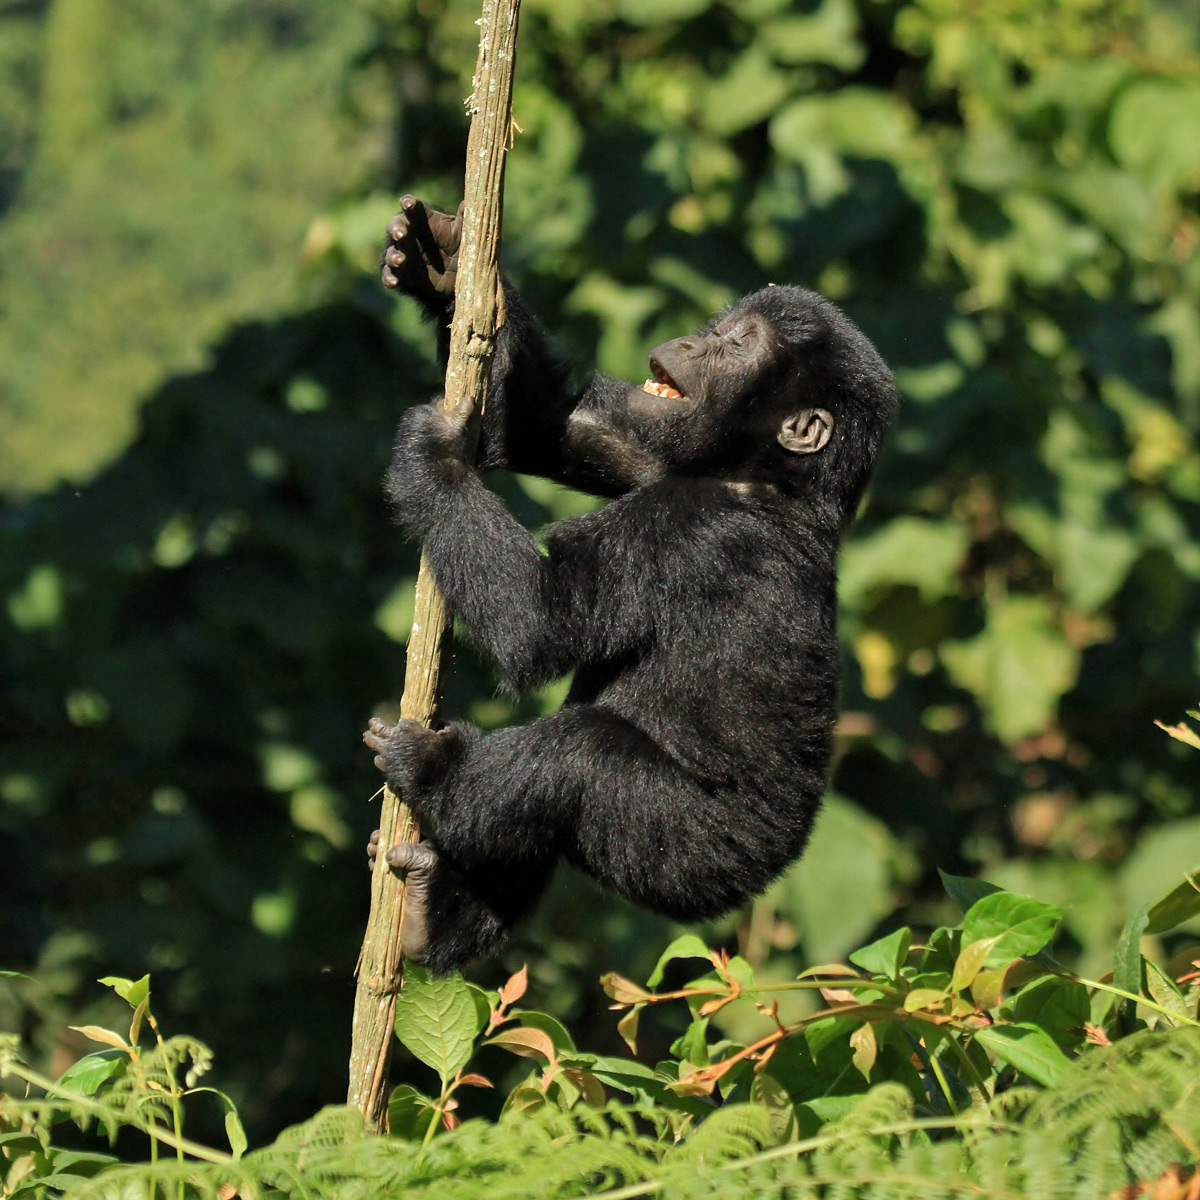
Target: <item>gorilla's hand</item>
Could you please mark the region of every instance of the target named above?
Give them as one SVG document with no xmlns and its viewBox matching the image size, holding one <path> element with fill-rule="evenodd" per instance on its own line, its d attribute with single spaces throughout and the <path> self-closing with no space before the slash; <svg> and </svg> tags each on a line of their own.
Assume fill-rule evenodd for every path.
<svg viewBox="0 0 1200 1200">
<path fill-rule="evenodd" d="M 406 887 L 400 933 L 402 954 L 406 958 L 418 963 L 424 962 L 429 943 L 428 920 L 428 891 L 432 872 L 438 861 L 438 856 L 431 841 L 427 839 L 417 843 L 401 843 L 388 849 L 382 857 L 388 867 L 405 878 Z M 368 859 L 373 870 L 379 854 L 380 830 L 374 830 L 368 844 Z"/>
<path fill-rule="evenodd" d="M 387 230 L 389 242 L 382 259 L 381 278 L 385 286 L 412 296 L 431 309 L 444 308 L 453 302 L 461 239 L 463 206 L 453 216 L 431 207 L 411 194 L 401 198 L 401 212 L 392 219 Z"/>
<path fill-rule="evenodd" d="M 439 783 L 456 759 L 460 745 L 460 736 L 453 726 L 435 732 L 413 719 L 403 719 L 392 726 L 373 716 L 362 738 L 367 746 L 376 752 L 375 764 L 385 775 L 389 787 L 421 812 L 423 790 Z"/>
</svg>

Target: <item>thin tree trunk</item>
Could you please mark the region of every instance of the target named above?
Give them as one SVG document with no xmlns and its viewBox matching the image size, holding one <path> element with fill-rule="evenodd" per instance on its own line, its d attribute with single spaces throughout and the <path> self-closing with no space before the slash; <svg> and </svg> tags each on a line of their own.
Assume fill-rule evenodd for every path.
<svg viewBox="0 0 1200 1200">
<path fill-rule="evenodd" d="M 495 332 L 503 318 L 498 265 L 503 164 L 511 128 L 511 95 L 519 0 L 483 0 L 479 51 L 469 106 L 471 118 L 464 189 L 465 210 L 443 407 L 448 411 L 469 411 L 475 429 L 484 402 Z M 358 1107 L 372 1126 L 381 1131 L 386 1117 L 387 1067 L 392 1043 L 396 996 L 402 984 L 400 933 L 405 887 L 393 872 L 381 867 L 372 872 L 371 908 L 357 971 L 358 980 L 353 1019 L 348 1103 Z M 423 557 L 417 579 L 415 613 L 409 642 L 401 715 L 431 725 L 438 709 L 442 667 L 449 648 L 451 615 Z M 418 839 L 421 833 L 413 812 L 386 788 L 380 819 L 380 857 L 393 845 Z"/>
</svg>

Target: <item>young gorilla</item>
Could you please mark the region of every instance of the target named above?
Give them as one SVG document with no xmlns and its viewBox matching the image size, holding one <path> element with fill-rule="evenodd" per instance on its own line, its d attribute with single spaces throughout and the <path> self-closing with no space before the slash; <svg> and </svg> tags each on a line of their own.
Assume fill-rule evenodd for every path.
<svg viewBox="0 0 1200 1200">
<path fill-rule="evenodd" d="M 499 332 L 480 444 L 478 467 L 534 473 L 614 500 L 598 512 L 557 523 L 545 532 L 545 554 L 463 460 L 461 428 L 427 404 L 410 409 L 401 422 L 387 486 L 399 520 L 423 544 L 450 605 L 517 691 L 575 672 L 567 701 L 556 715 L 487 734 L 459 722 L 439 731 L 372 719 L 365 737 L 388 781 L 430 824 L 434 840 L 387 849 L 384 860 L 409 878 L 403 951 L 444 973 L 488 952 L 534 907 L 560 855 L 608 887 L 648 908 L 684 920 L 715 916 L 754 896 L 801 853 L 824 791 L 837 698 L 836 559 L 840 538 L 854 516 L 892 418 L 895 388 L 887 368 L 865 336 L 831 304 L 809 291 L 780 285 L 750 294 L 695 335 L 658 345 L 648 360 L 656 380 L 638 388 L 600 375 L 580 391 L 569 386 L 567 369 L 511 288 L 505 287 L 506 321 Z M 437 323 L 444 348 L 451 313 L 461 222 L 407 195 L 390 227 L 383 283 L 414 297 Z"/>
</svg>

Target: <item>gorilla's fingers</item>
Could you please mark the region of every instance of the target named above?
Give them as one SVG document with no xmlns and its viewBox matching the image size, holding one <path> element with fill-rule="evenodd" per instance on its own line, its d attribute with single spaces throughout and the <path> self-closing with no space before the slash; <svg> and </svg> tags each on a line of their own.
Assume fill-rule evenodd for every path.
<svg viewBox="0 0 1200 1200">
<path fill-rule="evenodd" d="M 419 964 L 425 960 L 429 942 L 428 919 L 428 895 L 432 871 L 438 862 L 438 855 L 428 840 L 416 843 L 401 843 L 387 851 L 386 860 L 393 869 L 404 872 L 406 877 L 406 889 L 401 927 L 401 948 L 403 956 Z"/>
<path fill-rule="evenodd" d="M 397 871 L 423 873 L 433 868 L 438 861 L 438 854 L 426 840 L 419 842 L 402 842 L 388 850 L 385 857 L 390 867 Z"/>
<path fill-rule="evenodd" d="M 441 247 L 430 226 L 430 212 L 424 204 L 411 195 L 405 195 L 401 200 L 402 207 L 408 215 L 408 226 L 418 245 L 428 265 L 431 272 L 441 275 L 445 269 L 445 262 Z"/>
</svg>

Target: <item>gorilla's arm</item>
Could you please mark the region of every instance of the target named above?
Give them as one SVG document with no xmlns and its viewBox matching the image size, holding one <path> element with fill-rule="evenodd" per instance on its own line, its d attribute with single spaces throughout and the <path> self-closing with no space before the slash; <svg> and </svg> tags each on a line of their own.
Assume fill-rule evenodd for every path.
<svg viewBox="0 0 1200 1200">
<path fill-rule="evenodd" d="M 476 642 L 498 663 L 507 681 L 518 690 L 561 676 L 583 661 L 595 661 L 628 651 L 647 636 L 648 613 L 628 599 L 629 584 L 603 562 L 603 538 L 589 535 L 587 522 L 604 521 L 604 513 L 577 519 L 575 536 L 556 536 L 542 555 L 532 537 L 461 460 L 462 428 L 430 404 L 410 408 L 401 422 L 387 485 L 398 519 L 412 535 L 421 539 L 440 587 Z"/>
<path fill-rule="evenodd" d="M 572 385 L 570 367 L 507 280 L 503 282 L 503 321 L 497 332 L 479 448 L 480 469 L 503 469 L 544 476 L 594 494 L 615 496 L 660 477 L 663 464 L 636 438 L 629 412 L 630 385 L 599 373 L 582 389 Z M 448 353 L 461 232 L 461 209 L 453 218 L 410 196 L 403 197 L 401 213 L 389 224 L 389 245 L 384 254 L 382 276 L 384 284 L 415 299 L 438 332 L 439 353 L 444 363 Z"/>
</svg>

